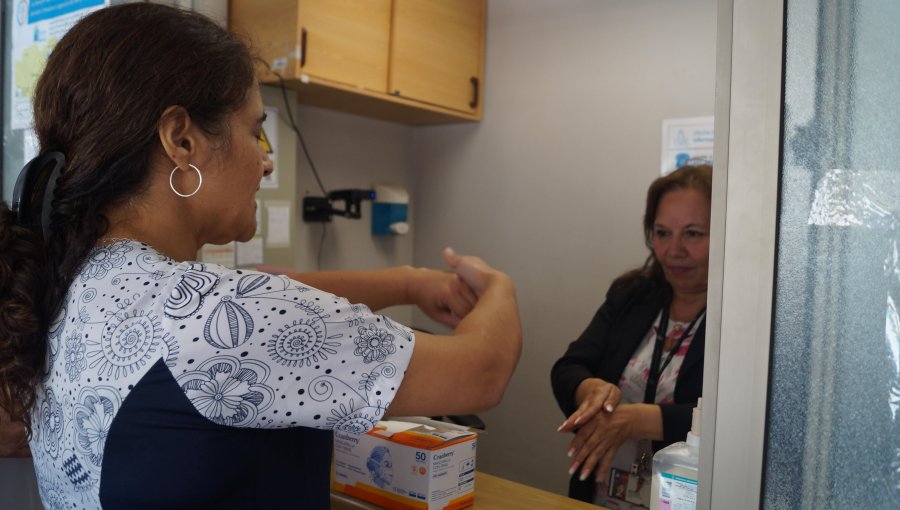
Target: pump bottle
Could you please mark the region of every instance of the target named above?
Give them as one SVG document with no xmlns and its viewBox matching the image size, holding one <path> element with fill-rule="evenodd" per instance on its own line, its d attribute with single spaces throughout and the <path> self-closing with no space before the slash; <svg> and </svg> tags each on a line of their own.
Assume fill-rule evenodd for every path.
<svg viewBox="0 0 900 510">
<path fill-rule="evenodd" d="M 693 410 L 691 431 L 687 434 L 686 441 L 674 443 L 656 453 L 653 457 L 650 510 L 692 510 L 696 508 L 699 461 L 701 399 L 698 399 L 697 405 Z"/>
</svg>

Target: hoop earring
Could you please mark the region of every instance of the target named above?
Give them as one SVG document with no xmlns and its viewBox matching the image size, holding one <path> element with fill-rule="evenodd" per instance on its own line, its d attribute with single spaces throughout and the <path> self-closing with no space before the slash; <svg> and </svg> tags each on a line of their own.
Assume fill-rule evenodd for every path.
<svg viewBox="0 0 900 510">
<path fill-rule="evenodd" d="M 203 181 L 202 174 L 198 168 L 192 164 L 187 165 L 192 169 L 197 172 L 199 178 L 199 182 L 195 190 L 189 194 L 185 194 L 181 193 L 175 189 L 173 182 L 173 178 L 174 174 L 179 168 L 177 165 L 170 174 L 169 181 L 170 189 L 177 195 L 184 198 L 188 198 L 193 196 L 197 194 L 202 186 Z"/>
</svg>

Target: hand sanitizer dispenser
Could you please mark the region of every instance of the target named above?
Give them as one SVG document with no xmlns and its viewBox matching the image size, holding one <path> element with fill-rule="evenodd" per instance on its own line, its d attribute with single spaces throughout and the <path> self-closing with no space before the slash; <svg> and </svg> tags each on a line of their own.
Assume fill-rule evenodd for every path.
<svg viewBox="0 0 900 510">
<path fill-rule="evenodd" d="M 409 224 L 407 223 L 409 198 L 407 190 L 396 186 L 376 185 L 374 189 L 375 193 L 372 209 L 372 234 L 382 236 L 402 235 L 409 232 Z"/>
<path fill-rule="evenodd" d="M 698 399 L 697 406 L 693 409 L 692 426 L 684 442 L 677 442 L 657 452 L 653 457 L 650 510 L 690 510 L 696 508 L 698 474 L 699 470 L 700 418 L 702 399 Z"/>
</svg>

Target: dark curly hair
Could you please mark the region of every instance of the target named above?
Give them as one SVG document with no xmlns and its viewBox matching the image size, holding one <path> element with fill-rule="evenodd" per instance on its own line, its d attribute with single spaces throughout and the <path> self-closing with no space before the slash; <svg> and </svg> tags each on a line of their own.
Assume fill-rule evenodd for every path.
<svg viewBox="0 0 900 510">
<path fill-rule="evenodd" d="M 0 203 L 0 407 L 13 419 L 24 422 L 30 434 L 30 413 L 46 357 L 48 328 L 86 256 L 108 229 L 107 210 L 143 192 L 152 155 L 163 151 L 158 132 L 158 122 L 166 107 L 181 105 L 202 129 L 225 144 L 228 116 L 242 107 L 255 80 L 254 61 L 246 45 L 207 17 L 159 4 L 133 3 L 102 9 L 83 18 L 56 45 L 36 86 L 34 98 L 35 126 L 42 154 L 58 150 L 68 159 L 53 192 L 47 239 L 39 232 L 18 224 L 8 206 Z M 37 189 L 33 198 L 40 201 L 45 190 Z"/>
<path fill-rule="evenodd" d="M 672 172 L 653 181 L 648 189 L 643 224 L 645 243 L 650 252 L 643 266 L 625 273 L 615 280 L 614 286 L 626 286 L 642 282 L 648 282 L 652 285 L 650 292 L 667 297 L 671 296 L 672 290 L 664 275 L 663 269 L 656 257 L 652 247 L 653 235 L 653 230 L 660 201 L 666 193 L 677 190 L 690 189 L 698 191 L 711 201 L 712 191 L 712 167 L 708 165 L 686 165 Z"/>
</svg>

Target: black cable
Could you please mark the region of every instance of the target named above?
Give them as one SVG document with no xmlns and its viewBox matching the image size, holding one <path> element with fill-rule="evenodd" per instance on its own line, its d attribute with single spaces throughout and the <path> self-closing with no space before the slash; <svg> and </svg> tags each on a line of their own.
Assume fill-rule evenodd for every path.
<svg viewBox="0 0 900 510">
<path fill-rule="evenodd" d="M 294 120 L 287 93 L 287 90 L 282 75 L 271 68 L 267 62 L 263 61 L 268 70 L 278 78 L 286 112 L 292 129 L 296 135 L 300 143 L 311 170 L 323 195 L 327 198 L 328 194 L 313 162 L 301 132 L 300 131 Z M 322 233 L 317 254 L 317 270 L 321 270 L 321 261 L 327 229 L 327 223 L 322 223 Z"/>
<path fill-rule="evenodd" d="M 278 78 L 282 94 L 285 107 L 291 127 L 297 136 L 309 165 L 321 191 L 324 196 L 328 195 L 311 157 L 302 135 L 294 120 L 291 109 L 284 80 L 280 73 L 276 72 L 265 62 L 267 69 Z"/>
<path fill-rule="evenodd" d="M 317 259 L 317 271 L 321 271 L 321 260 L 327 229 L 327 223 L 323 222 L 322 225 L 322 232 L 320 240 L 320 245 L 318 250 Z"/>
</svg>

